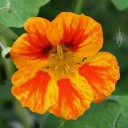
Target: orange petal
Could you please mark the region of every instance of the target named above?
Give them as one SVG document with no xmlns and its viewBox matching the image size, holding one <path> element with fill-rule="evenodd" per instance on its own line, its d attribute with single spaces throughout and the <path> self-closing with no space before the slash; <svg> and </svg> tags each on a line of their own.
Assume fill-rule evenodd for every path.
<svg viewBox="0 0 128 128">
<path fill-rule="evenodd" d="M 25 30 L 29 33 L 34 33 L 36 35 L 41 36 L 45 36 L 45 34 L 46 30 L 50 23 L 48 20 L 40 17 L 33 17 L 29 18 L 25 23 L 24 26 Z"/>
<path fill-rule="evenodd" d="M 51 107 L 49 111 L 54 114 L 58 116 L 61 116 L 68 120 L 71 119 L 75 119 L 79 117 L 81 115 L 90 107 L 90 103 L 92 102 L 93 98 L 93 92 L 92 90 L 85 79 L 84 79 L 77 73 L 76 72 L 74 76 L 70 76 L 70 78 L 64 78 L 57 81 L 59 89 L 59 95 L 58 104 L 57 104 L 52 107 Z"/>
<path fill-rule="evenodd" d="M 43 67 L 42 63 L 43 64 L 45 65 L 44 61 L 46 61 L 49 55 L 51 48 L 52 50 L 53 45 L 47 40 L 45 32 L 47 27 L 48 27 L 49 22 L 46 20 L 42 18 L 31 18 L 27 20 L 25 24 L 25 28 L 28 32 L 28 34 L 24 34 L 22 35 L 16 40 L 11 48 L 10 55 L 11 53 L 11 58 L 14 62 L 16 64 L 17 68 L 21 68 L 25 66 L 32 66 L 33 64 L 40 67 Z"/>
<path fill-rule="evenodd" d="M 45 112 L 49 109 L 49 107 L 53 106 L 57 101 L 58 95 L 58 88 L 55 82 L 50 76 L 47 72 L 43 72 L 42 70 L 37 70 L 21 69 L 23 70 L 19 70 L 13 75 L 12 80 L 13 85 L 12 90 L 12 94 L 19 100 L 23 107 L 28 107 L 31 111 L 36 112 L 41 114 Z"/>
<path fill-rule="evenodd" d="M 48 40 L 46 36 L 46 31 L 50 25 L 50 22 L 46 19 L 39 17 L 31 17 L 33 18 L 29 18 L 25 23 L 24 26 L 25 30 L 29 33 L 27 34 L 31 36 L 29 37 L 33 39 L 33 45 L 35 44 L 36 46 L 40 46 L 42 48 L 46 48 L 48 46 L 52 46 L 52 45 Z"/>
<path fill-rule="evenodd" d="M 91 56 L 92 55 L 98 52 L 101 48 L 103 44 L 103 37 L 101 25 L 91 18 L 82 14 L 83 15 L 78 15 L 73 13 L 67 12 L 62 12 L 52 21 L 52 25 L 53 29 L 52 29 L 54 32 L 48 35 L 48 34 L 50 31 L 50 30 L 48 31 L 47 36 L 50 41 L 53 42 L 53 43 L 58 41 L 59 42 L 63 44 L 73 52 L 74 56 L 85 57 Z M 57 37 L 56 41 L 53 41 L 54 37 L 55 36 Z"/>
<path fill-rule="evenodd" d="M 98 102 L 102 101 L 105 97 L 110 95 L 115 89 L 115 85 L 117 81 L 118 81 L 120 76 L 118 64 L 116 58 L 111 54 L 107 52 L 100 52 L 91 57 L 87 58 L 83 64 L 79 69 L 79 74 L 83 76 L 88 82 L 92 88 L 94 92 L 94 102 Z"/>
</svg>

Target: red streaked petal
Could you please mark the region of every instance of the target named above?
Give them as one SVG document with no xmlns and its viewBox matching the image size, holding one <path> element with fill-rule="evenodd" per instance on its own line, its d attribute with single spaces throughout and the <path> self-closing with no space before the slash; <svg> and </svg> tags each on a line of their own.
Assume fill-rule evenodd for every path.
<svg viewBox="0 0 128 128">
<path fill-rule="evenodd" d="M 52 48 L 52 46 L 50 45 L 43 46 L 42 42 L 37 38 L 33 35 L 24 34 L 21 36 L 16 40 L 11 48 L 10 55 L 11 53 L 11 58 L 14 62 L 16 66 L 18 69 L 22 68 L 26 66 L 36 66 L 42 68 L 44 66 L 45 68 L 45 62 L 46 62 L 49 55 L 49 53 Z M 41 45 L 42 43 L 42 47 Z"/>
<path fill-rule="evenodd" d="M 12 90 L 12 94 L 19 100 L 23 107 L 28 107 L 31 111 L 42 114 L 42 113 L 46 112 L 49 108 L 50 107 L 54 105 L 57 101 L 58 92 L 58 88 L 55 82 L 47 72 L 43 72 L 42 70 L 37 70 L 21 69 L 23 70 L 19 70 L 13 75 L 12 80 L 13 85 Z"/>
<path fill-rule="evenodd" d="M 58 116 L 61 116 L 68 120 L 71 119 L 75 119 L 79 117 L 81 115 L 90 107 L 90 103 L 92 102 L 93 98 L 93 92 L 92 90 L 85 79 L 84 79 L 76 73 L 75 74 L 75 75 L 68 78 L 64 78 L 57 81 L 57 82 L 59 89 L 59 97 L 57 105 L 55 105 L 52 107 L 51 107 L 49 111 L 54 114 Z"/>
<path fill-rule="evenodd" d="M 78 15 L 73 13 L 67 12 L 62 12 L 52 21 L 52 25 L 55 30 L 57 34 L 58 42 L 61 42 L 59 43 L 63 44 L 73 52 L 74 56 L 83 57 L 87 57 L 93 55 L 98 52 L 101 48 L 103 44 L 103 34 L 102 30 L 101 25 L 90 17 L 86 16 L 82 14 L 83 15 Z M 49 34 L 48 37 L 49 40 L 53 40 L 54 32 L 53 34 Z"/>
<path fill-rule="evenodd" d="M 24 27 L 25 29 L 28 33 L 28 35 L 32 35 L 32 39 L 35 38 L 36 38 L 36 43 L 35 41 L 36 45 L 40 45 L 42 47 L 52 46 L 52 45 L 48 40 L 46 36 L 46 31 L 48 28 L 50 24 L 50 22 L 46 19 L 39 17 L 32 17 L 30 18 L 25 22 Z"/>
<path fill-rule="evenodd" d="M 44 64 L 45 67 L 44 61 L 46 61 L 49 56 L 49 54 L 53 46 L 48 40 L 46 36 L 46 30 L 50 23 L 50 22 L 45 19 L 37 17 L 32 17 L 34 18 L 30 18 L 26 21 L 24 26 L 28 33 L 26 33 L 22 35 L 16 40 L 11 48 L 10 55 L 11 53 L 11 58 L 14 62 L 16 66 L 18 69 L 22 68 L 26 66 L 31 66 L 35 65 L 41 68 L 42 68 Z"/>
<path fill-rule="evenodd" d="M 45 35 L 46 28 L 49 26 L 50 23 L 51 22 L 46 19 L 39 17 L 33 17 L 29 18 L 25 23 L 24 26 L 25 30 L 29 33 L 33 33 L 43 35 Z"/>
<path fill-rule="evenodd" d="M 83 76 L 88 82 L 92 88 L 94 92 L 94 100 L 95 102 L 99 102 L 103 100 L 105 97 L 110 95 L 115 89 L 115 85 L 117 81 L 118 81 L 120 76 L 118 64 L 116 58 L 111 54 L 107 52 L 100 52 L 91 57 L 87 58 L 83 64 L 79 69 L 79 74 Z"/>
</svg>

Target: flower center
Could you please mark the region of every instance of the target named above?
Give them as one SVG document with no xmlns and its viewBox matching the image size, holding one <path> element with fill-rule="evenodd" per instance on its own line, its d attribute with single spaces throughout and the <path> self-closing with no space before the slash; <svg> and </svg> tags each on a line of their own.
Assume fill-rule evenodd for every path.
<svg viewBox="0 0 128 128">
<path fill-rule="evenodd" d="M 70 74 L 73 73 L 73 65 L 76 64 L 72 61 L 73 53 L 71 52 L 70 51 L 68 48 L 63 45 L 58 45 L 52 49 L 50 53 L 49 62 L 47 62 L 51 65 L 49 66 L 51 70 L 52 68 L 53 70 L 59 77 L 66 76 L 68 75 L 66 74 Z"/>
</svg>

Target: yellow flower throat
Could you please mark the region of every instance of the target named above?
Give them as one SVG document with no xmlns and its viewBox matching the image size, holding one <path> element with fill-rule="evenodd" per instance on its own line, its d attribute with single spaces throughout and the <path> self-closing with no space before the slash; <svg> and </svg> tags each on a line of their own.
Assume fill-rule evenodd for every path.
<svg viewBox="0 0 128 128">
<path fill-rule="evenodd" d="M 58 74 L 57 75 L 60 77 L 63 76 L 67 76 L 67 74 L 69 74 L 73 73 L 73 68 L 74 62 L 72 60 L 72 56 L 73 52 L 72 54 L 68 49 L 69 48 L 67 48 L 63 45 L 58 45 L 52 49 L 50 56 L 49 61 L 48 63 L 50 64 L 50 68 L 53 69 L 54 72 Z"/>
</svg>

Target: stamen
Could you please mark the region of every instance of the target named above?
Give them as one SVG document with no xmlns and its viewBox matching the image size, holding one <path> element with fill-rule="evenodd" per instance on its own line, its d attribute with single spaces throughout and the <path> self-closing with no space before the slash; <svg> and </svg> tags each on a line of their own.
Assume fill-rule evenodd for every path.
<svg viewBox="0 0 128 128">
<path fill-rule="evenodd" d="M 73 61 L 69 61 L 69 58 L 72 58 L 73 55 L 71 54 L 68 48 L 67 48 L 63 45 L 56 45 L 58 46 L 54 46 L 50 52 L 51 53 L 49 59 L 50 64 L 51 62 L 50 67 L 50 68 L 54 70 L 54 71 L 58 77 L 67 76 L 67 74 L 71 73 L 72 75 L 72 72 L 75 73 L 71 70 L 73 70 L 72 66 L 74 63 Z"/>
<path fill-rule="evenodd" d="M 68 73 L 70 69 L 71 69 L 69 65 L 66 65 L 65 68 L 65 73 Z"/>
<path fill-rule="evenodd" d="M 55 69 L 56 72 L 58 70 L 58 66 L 56 66 Z"/>
<path fill-rule="evenodd" d="M 65 66 L 66 70 L 68 70 L 68 71 L 72 68 L 68 65 Z"/>
<path fill-rule="evenodd" d="M 57 53 L 59 59 L 63 59 L 64 57 L 64 55 L 62 47 L 59 45 L 57 45 L 57 51 L 58 55 Z"/>
</svg>

